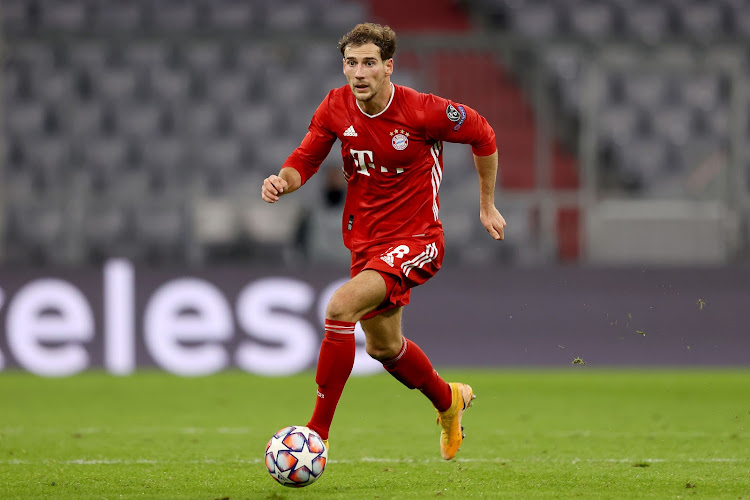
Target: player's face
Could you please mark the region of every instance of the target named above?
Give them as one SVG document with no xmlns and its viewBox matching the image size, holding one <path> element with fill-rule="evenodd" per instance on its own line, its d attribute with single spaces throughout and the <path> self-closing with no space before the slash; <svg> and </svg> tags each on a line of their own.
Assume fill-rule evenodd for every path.
<svg viewBox="0 0 750 500">
<path fill-rule="evenodd" d="M 386 61 L 381 60 L 380 50 L 375 44 L 369 43 L 360 46 L 352 47 L 346 47 L 344 55 L 344 72 L 349 85 L 357 100 L 364 103 L 374 100 L 388 93 L 387 91 L 381 94 L 381 90 L 393 71 L 393 58 Z"/>
</svg>

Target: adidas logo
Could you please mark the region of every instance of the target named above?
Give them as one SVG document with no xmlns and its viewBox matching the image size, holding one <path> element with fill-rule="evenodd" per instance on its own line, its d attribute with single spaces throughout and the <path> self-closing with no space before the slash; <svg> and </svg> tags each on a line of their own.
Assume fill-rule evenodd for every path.
<svg viewBox="0 0 750 500">
<path fill-rule="evenodd" d="M 352 125 L 350 125 L 345 131 L 343 134 L 343 136 L 353 137 L 357 137 L 358 135 L 354 129 Z"/>
</svg>

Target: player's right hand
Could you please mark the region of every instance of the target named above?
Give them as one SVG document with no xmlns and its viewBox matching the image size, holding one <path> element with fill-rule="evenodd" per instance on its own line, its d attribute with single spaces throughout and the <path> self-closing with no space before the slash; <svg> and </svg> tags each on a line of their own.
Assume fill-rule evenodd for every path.
<svg viewBox="0 0 750 500">
<path fill-rule="evenodd" d="M 279 200 L 280 197 L 288 186 L 287 181 L 276 175 L 272 175 L 264 179 L 262 190 L 262 199 L 269 203 L 274 203 Z"/>
</svg>

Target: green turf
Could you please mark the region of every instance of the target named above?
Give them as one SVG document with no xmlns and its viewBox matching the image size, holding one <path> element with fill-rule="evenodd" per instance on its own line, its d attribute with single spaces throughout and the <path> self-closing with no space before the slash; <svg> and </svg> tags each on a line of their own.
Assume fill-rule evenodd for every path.
<svg viewBox="0 0 750 500">
<path fill-rule="evenodd" d="M 270 379 L 234 372 L 203 378 L 184 379 L 162 373 L 143 373 L 122 379 L 95 372 L 64 379 L 44 379 L 21 373 L 0 373 L 0 498 L 123 498 L 204 499 L 509 498 L 750 498 L 750 371 L 606 371 L 580 365 L 557 371 L 441 371 L 447 379 L 472 383 L 479 398 L 464 419 L 468 437 L 454 462 L 440 460 L 434 411 L 421 393 L 407 390 L 387 375 L 351 379 L 340 404 L 331 437 L 330 464 L 320 480 L 306 489 L 294 490 L 277 485 L 266 472 L 261 458 L 268 438 L 281 426 L 306 423 L 314 398 L 313 374 Z"/>
</svg>

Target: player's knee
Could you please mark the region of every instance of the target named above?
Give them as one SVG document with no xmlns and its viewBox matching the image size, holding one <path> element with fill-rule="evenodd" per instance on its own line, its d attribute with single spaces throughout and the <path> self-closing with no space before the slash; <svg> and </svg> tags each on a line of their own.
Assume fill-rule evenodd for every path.
<svg viewBox="0 0 750 500">
<path fill-rule="evenodd" d="M 367 343 L 366 350 L 369 356 L 378 361 L 383 362 L 392 359 L 398 355 L 401 347 L 394 344 L 375 344 Z"/>
<path fill-rule="evenodd" d="M 338 291 L 336 291 L 328 303 L 326 310 L 326 318 L 338 321 L 357 321 L 356 312 L 352 308 L 350 303 L 343 294 Z"/>
</svg>

